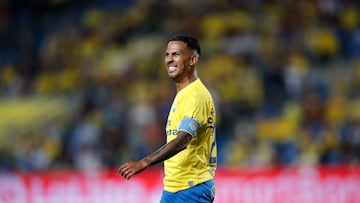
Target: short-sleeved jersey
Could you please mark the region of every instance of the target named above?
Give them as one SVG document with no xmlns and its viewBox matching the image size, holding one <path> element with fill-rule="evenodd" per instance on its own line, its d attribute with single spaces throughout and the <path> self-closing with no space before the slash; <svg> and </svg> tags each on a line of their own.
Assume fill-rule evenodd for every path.
<svg viewBox="0 0 360 203">
<path fill-rule="evenodd" d="M 169 113 L 166 127 L 167 143 L 176 138 L 178 130 L 187 132 L 193 136 L 187 148 L 177 154 L 164 162 L 165 169 L 164 186 L 164 190 L 171 192 L 175 192 L 186 189 L 214 178 L 216 167 L 216 146 L 215 131 L 216 117 L 214 103 L 211 95 L 199 78 L 197 80 L 178 92 L 174 100 Z"/>
</svg>

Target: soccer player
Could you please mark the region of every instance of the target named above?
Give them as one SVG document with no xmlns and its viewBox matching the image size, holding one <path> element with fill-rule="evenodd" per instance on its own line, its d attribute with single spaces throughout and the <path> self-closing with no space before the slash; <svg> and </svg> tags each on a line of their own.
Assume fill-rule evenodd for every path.
<svg viewBox="0 0 360 203">
<path fill-rule="evenodd" d="M 166 126 L 167 143 L 151 154 L 140 160 L 127 162 L 119 167 L 118 171 L 125 179 L 129 179 L 134 175 L 139 173 L 148 167 L 157 163 L 164 161 L 165 176 L 163 181 L 164 185 L 164 189 L 162 194 L 161 203 L 193 202 L 200 203 L 208 203 L 214 201 L 215 190 L 214 179 L 216 167 L 216 160 L 217 154 L 215 135 L 216 114 L 212 97 L 208 90 L 199 78 L 196 69 L 196 65 L 200 57 L 201 51 L 197 38 L 184 34 L 172 36 L 168 42 L 165 57 L 165 64 L 167 68 L 168 76 L 175 81 L 177 92 L 170 110 Z"/>
</svg>

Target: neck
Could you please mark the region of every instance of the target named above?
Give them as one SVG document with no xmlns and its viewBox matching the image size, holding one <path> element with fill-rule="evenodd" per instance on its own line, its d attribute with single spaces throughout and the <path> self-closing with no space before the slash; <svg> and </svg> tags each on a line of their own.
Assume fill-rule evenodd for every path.
<svg viewBox="0 0 360 203">
<path fill-rule="evenodd" d="M 190 76 L 185 78 L 182 80 L 178 82 L 176 82 L 176 87 L 178 93 L 180 91 L 193 82 L 198 79 L 198 77 L 195 71 L 194 74 L 190 75 Z"/>
</svg>

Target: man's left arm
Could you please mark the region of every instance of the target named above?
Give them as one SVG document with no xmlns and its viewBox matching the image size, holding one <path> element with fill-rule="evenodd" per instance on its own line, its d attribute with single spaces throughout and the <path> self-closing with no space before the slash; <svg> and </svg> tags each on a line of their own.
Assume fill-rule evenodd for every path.
<svg viewBox="0 0 360 203">
<path fill-rule="evenodd" d="M 192 138 L 192 135 L 186 132 L 182 131 L 178 131 L 177 137 L 168 143 L 159 148 L 158 150 L 154 152 L 142 159 L 137 161 L 130 161 L 120 166 L 118 170 L 118 173 L 122 175 L 125 179 L 129 179 L 134 175 L 139 173 L 146 169 L 148 167 L 155 164 L 168 159 L 185 149 L 186 149 Z"/>
</svg>

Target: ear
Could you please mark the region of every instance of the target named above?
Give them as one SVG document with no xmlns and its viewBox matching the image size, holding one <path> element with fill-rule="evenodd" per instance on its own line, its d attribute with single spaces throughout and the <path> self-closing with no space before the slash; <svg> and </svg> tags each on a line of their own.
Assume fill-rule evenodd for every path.
<svg viewBox="0 0 360 203">
<path fill-rule="evenodd" d="M 197 63 L 199 56 L 197 54 L 193 54 L 190 59 L 190 65 L 193 66 Z"/>
</svg>

